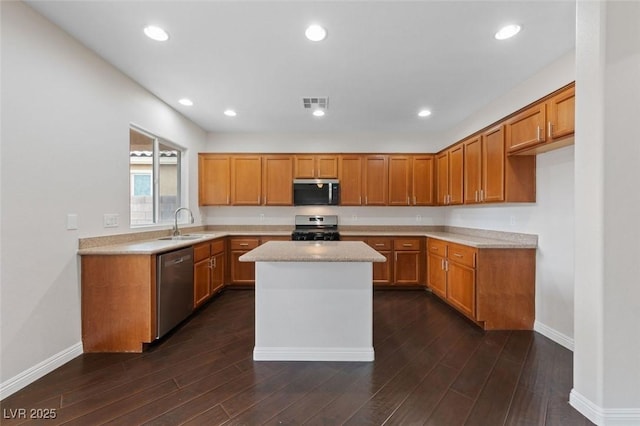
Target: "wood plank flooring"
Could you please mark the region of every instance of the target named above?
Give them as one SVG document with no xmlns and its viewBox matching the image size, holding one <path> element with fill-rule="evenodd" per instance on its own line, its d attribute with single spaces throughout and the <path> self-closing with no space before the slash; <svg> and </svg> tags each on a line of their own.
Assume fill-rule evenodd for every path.
<svg viewBox="0 0 640 426">
<path fill-rule="evenodd" d="M 31 424 L 194 425 L 343 425 L 563 425 L 591 425 L 589 421 L 572 408 L 567 402 L 572 383 L 572 353 L 535 332 L 521 331 L 483 332 L 429 293 L 422 291 L 376 291 L 374 295 L 374 345 L 376 360 L 372 363 L 342 362 L 252 362 L 254 319 L 254 291 L 229 290 L 217 297 L 162 341 L 152 345 L 142 354 L 86 354 L 75 359 L 1 402 L 3 425 Z M 28 419 L 32 409 L 55 409 L 55 419 L 43 420 Z M 17 409 L 26 409 L 26 418 L 19 418 Z"/>
</svg>

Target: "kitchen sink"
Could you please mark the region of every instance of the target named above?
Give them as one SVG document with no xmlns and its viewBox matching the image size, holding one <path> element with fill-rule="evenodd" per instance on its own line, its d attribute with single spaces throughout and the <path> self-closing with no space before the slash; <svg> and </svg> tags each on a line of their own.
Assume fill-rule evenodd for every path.
<svg viewBox="0 0 640 426">
<path fill-rule="evenodd" d="M 204 235 L 190 235 L 185 235 L 172 236 L 162 237 L 158 239 L 160 240 L 192 240 L 199 239 L 204 237 Z"/>
</svg>

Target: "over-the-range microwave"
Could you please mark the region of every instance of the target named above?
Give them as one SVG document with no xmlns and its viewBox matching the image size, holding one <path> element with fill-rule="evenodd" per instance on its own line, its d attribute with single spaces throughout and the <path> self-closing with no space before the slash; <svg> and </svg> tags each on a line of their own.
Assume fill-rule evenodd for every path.
<svg viewBox="0 0 640 426">
<path fill-rule="evenodd" d="M 338 179 L 294 179 L 293 184 L 293 201 L 295 206 L 308 205 L 338 205 L 340 200 L 340 187 Z"/>
</svg>

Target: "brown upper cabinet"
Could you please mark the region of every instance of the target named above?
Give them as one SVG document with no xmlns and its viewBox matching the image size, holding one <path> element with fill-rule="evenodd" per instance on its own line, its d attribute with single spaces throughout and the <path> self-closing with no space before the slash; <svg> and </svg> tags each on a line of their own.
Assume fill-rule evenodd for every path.
<svg viewBox="0 0 640 426">
<path fill-rule="evenodd" d="M 437 205 L 446 205 L 463 204 L 464 172 L 464 144 L 460 143 L 436 155 L 437 167 L 437 177 L 436 181 Z"/>
<path fill-rule="evenodd" d="M 262 205 L 293 205 L 293 157 L 286 155 L 268 155 L 263 157 L 262 196 Z"/>
<path fill-rule="evenodd" d="M 339 160 L 340 203 L 342 205 L 362 205 L 362 192 L 363 182 L 362 178 L 363 174 L 363 159 L 361 155 L 353 154 L 355 155 L 340 155 Z"/>
<path fill-rule="evenodd" d="M 388 178 L 389 186 L 389 200 L 388 205 L 400 206 L 433 205 L 434 201 L 433 195 L 434 191 L 433 181 L 434 159 L 434 155 L 389 155 L 389 166 Z"/>
<path fill-rule="evenodd" d="M 231 157 L 231 204 L 236 205 L 260 205 L 262 200 L 261 186 L 262 170 L 262 159 L 260 155 L 235 155 Z"/>
<path fill-rule="evenodd" d="M 364 176 L 363 180 L 364 196 L 364 205 L 373 205 L 384 206 L 388 204 L 388 155 L 366 155 L 364 158 Z"/>
<path fill-rule="evenodd" d="M 338 155 L 308 154 L 296 154 L 294 157 L 294 178 L 316 178 L 320 179 L 329 178 L 338 178 Z"/>
<path fill-rule="evenodd" d="M 500 125 L 481 134 L 468 139 L 463 142 L 464 146 L 464 204 L 505 201 L 505 158 L 503 126 Z"/>
<path fill-rule="evenodd" d="M 199 163 L 199 205 L 203 206 L 214 205 L 229 205 L 231 201 L 230 198 L 230 157 L 226 155 L 206 154 L 200 153 L 198 157 Z"/>
<path fill-rule="evenodd" d="M 509 154 L 535 154 L 568 145 L 573 144 L 575 105 L 575 86 L 571 84 L 548 97 L 524 109 L 506 121 L 506 146 Z"/>
</svg>

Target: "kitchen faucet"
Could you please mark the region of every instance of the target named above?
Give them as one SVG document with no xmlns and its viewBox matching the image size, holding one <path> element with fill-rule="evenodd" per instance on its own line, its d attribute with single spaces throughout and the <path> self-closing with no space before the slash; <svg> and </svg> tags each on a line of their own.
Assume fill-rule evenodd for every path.
<svg viewBox="0 0 640 426">
<path fill-rule="evenodd" d="M 174 219 L 173 236 L 178 236 L 180 235 L 180 231 L 178 227 L 178 214 L 181 210 L 185 210 L 189 212 L 190 216 L 190 223 L 194 224 L 194 217 L 190 209 L 186 207 L 181 207 L 177 209 L 176 209 L 174 213 Z"/>
</svg>

